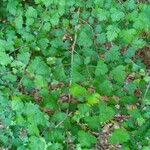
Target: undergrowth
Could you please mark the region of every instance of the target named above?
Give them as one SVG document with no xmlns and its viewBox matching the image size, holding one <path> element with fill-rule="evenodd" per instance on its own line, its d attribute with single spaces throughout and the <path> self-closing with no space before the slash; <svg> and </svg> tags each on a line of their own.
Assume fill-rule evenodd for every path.
<svg viewBox="0 0 150 150">
<path fill-rule="evenodd" d="M 95 148 L 99 141 L 99 137 L 103 131 L 104 127 L 109 124 L 113 125 L 113 129 L 108 135 L 107 140 L 109 145 L 113 146 L 119 145 L 121 150 L 149 150 L 150 148 L 150 78 L 148 69 L 149 65 L 150 51 L 150 5 L 148 0 L 146 1 L 126 0 L 128 1 L 116 0 L 1 0 L 0 5 L 0 88 L 0 145 L 2 149 L 23 150 L 90 150 Z"/>
</svg>

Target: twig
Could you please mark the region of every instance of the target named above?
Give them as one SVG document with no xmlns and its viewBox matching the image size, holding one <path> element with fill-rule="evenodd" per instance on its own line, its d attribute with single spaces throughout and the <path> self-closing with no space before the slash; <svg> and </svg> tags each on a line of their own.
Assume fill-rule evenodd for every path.
<svg viewBox="0 0 150 150">
<path fill-rule="evenodd" d="M 58 128 L 70 115 L 71 117 L 72 112 L 70 112 L 66 117 L 55 126 L 55 128 Z"/>
<path fill-rule="evenodd" d="M 79 18 L 79 20 L 88 25 L 91 29 L 94 35 L 94 30 L 92 26 L 86 21 L 81 18 Z"/>
<path fill-rule="evenodd" d="M 75 30 L 74 36 L 74 40 L 73 43 L 71 47 L 71 65 L 70 78 L 69 86 L 70 88 L 72 84 L 72 80 L 73 76 L 72 78 L 73 67 L 74 63 L 73 65 L 74 61 L 74 57 L 75 47 L 77 39 L 77 32 L 79 28 L 79 25 L 76 25 L 74 30 Z M 71 100 L 71 96 L 69 93 L 68 104 L 70 104 Z M 79 19 L 80 9 L 80 7 L 77 12 L 78 16 Z M 67 111 L 68 114 L 69 110 L 69 108 Z"/>
<path fill-rule="evenodd" d="M 14 53 L 19 50 L 27 46 L 25 45 L 23 46 L 21 46 L 17 48 L 10 52 L 9 53 L 10 56 L 13 52 Z"/>
<path fill-rule="evenodd" d="M 90 80 L 92 80 L 92 77 L 89 70 L 88 66 L 86 64 L 86 68 L 87 72 L 89 75 Z M 85 58 L 79 54 L 76 50 L 74 50 L 74 54 L 75 52 L 80 58 L 84 60 Z"/>
<path fill-rule="evenodd" d="M 95 46 L 97 50 L 97 46 L 98 47 L 96 42 L 95 41 L 95 36 L 94 38 L 95 33 L 93 27 L 85 20 L 81 18 L 78 19 L 89 26 L 93 34 L 93 41 L 95 45 Z"/>
<path fill-rule="evenodd" d="M 143 98 L 144 101 L 150 88 L 150 80 L 145 91 Z M 150 73 L 150 69 L 148 72 L 148 76 Z"/>
<path fill-rule="evenodd" d="M 77 33 L 79 26 L 80 25 L 76 25 L 75 28 L 74 40 L 72 45 L 71 48 L 71 73 L 70 77 L 71 75 L 70 80 L 70 87 L 72 84 L 72 73 L 73 69 L 74 57 L 75 47 L 77 39 Z M 79 18 L 80 10 L 79 8 L 77 14 L 78 14 L 78 18 Z"/>
<path fill-rule="evenodd" d="M 143 98 L 144 101 L 150 88 L 150 82 L 149 82 L 145 91 Z"/>
<path fill-rule="evenodd" d="M 0 124 L 0 129 L 6 128 L 4 126 Z"/>
<path fill-rule="evenodd" d="M 117 1 L 121 4 L 122 4 L 122 1 L 120 0 Z"/>
<path fill-rule="evenodd" d="M 41 25 L 39 27 L 37 31 L 38 31 L 36 37 L 37 37 L 41 30 L 44 24 L 44 16 L 41 21 Z M 47 12 L 48 8 L 46 8 L 44 12 L 44 13 Z"/>
</svg>

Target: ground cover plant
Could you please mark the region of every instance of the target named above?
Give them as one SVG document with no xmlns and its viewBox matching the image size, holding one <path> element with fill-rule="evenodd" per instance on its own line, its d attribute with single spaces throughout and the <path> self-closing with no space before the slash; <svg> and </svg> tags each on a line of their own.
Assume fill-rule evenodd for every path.
<svg viewBox="0 0 150 150">
<path fill-rule="evenodd" d="M 0 100 L 0 149 L 21 150 L 106 150 L 114 149 L 117 150 L 150 150 L 150 74 L 149 70 L 150 62 L 150 0 L 65 0 L 1 0 L 0 3 Z"/>
</svg>

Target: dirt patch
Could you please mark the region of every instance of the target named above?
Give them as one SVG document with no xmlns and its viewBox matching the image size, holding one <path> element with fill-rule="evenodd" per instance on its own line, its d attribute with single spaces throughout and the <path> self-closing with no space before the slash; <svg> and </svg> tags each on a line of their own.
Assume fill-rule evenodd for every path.
<svg viewBox="0 0 150 150">
<path fill-rule="evenodd" d="M 150 46 L 148 46 L 144 47 L 144 48 L 137 51 L 136 56 L 137 57 L 141 58 L 143 62 L 149 70 L 150 66 Z"/>
</svg>

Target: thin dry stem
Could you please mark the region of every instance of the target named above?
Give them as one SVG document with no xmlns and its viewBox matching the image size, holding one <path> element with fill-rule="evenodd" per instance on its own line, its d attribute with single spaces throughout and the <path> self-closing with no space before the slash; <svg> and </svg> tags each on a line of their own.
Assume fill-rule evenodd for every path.
<svg viewBox="0 0 150 150">
<path fill-rule="evenodd" d="M 77 39 L 77 32 L 80 26 L 78 25 L 76 25 L 74 31 L 75 31 L 74 35 L 74 39 L 73 43 L 71 47 L 71 67 L 70 78 L 69 87 L 71 87 L 72 83 L 72 75 L 73 69 L 74 57 L 75 47 Z M 68 101 L 69 105 L 71 101 L 71 96 L 69 93 L 69 97 Z M 80 11 L 80 7 L 77 12 L 78 16 L 79 19 Z M 68 114 L 69 110 L 69 108 L 67 111 Z"/>
</svg>

